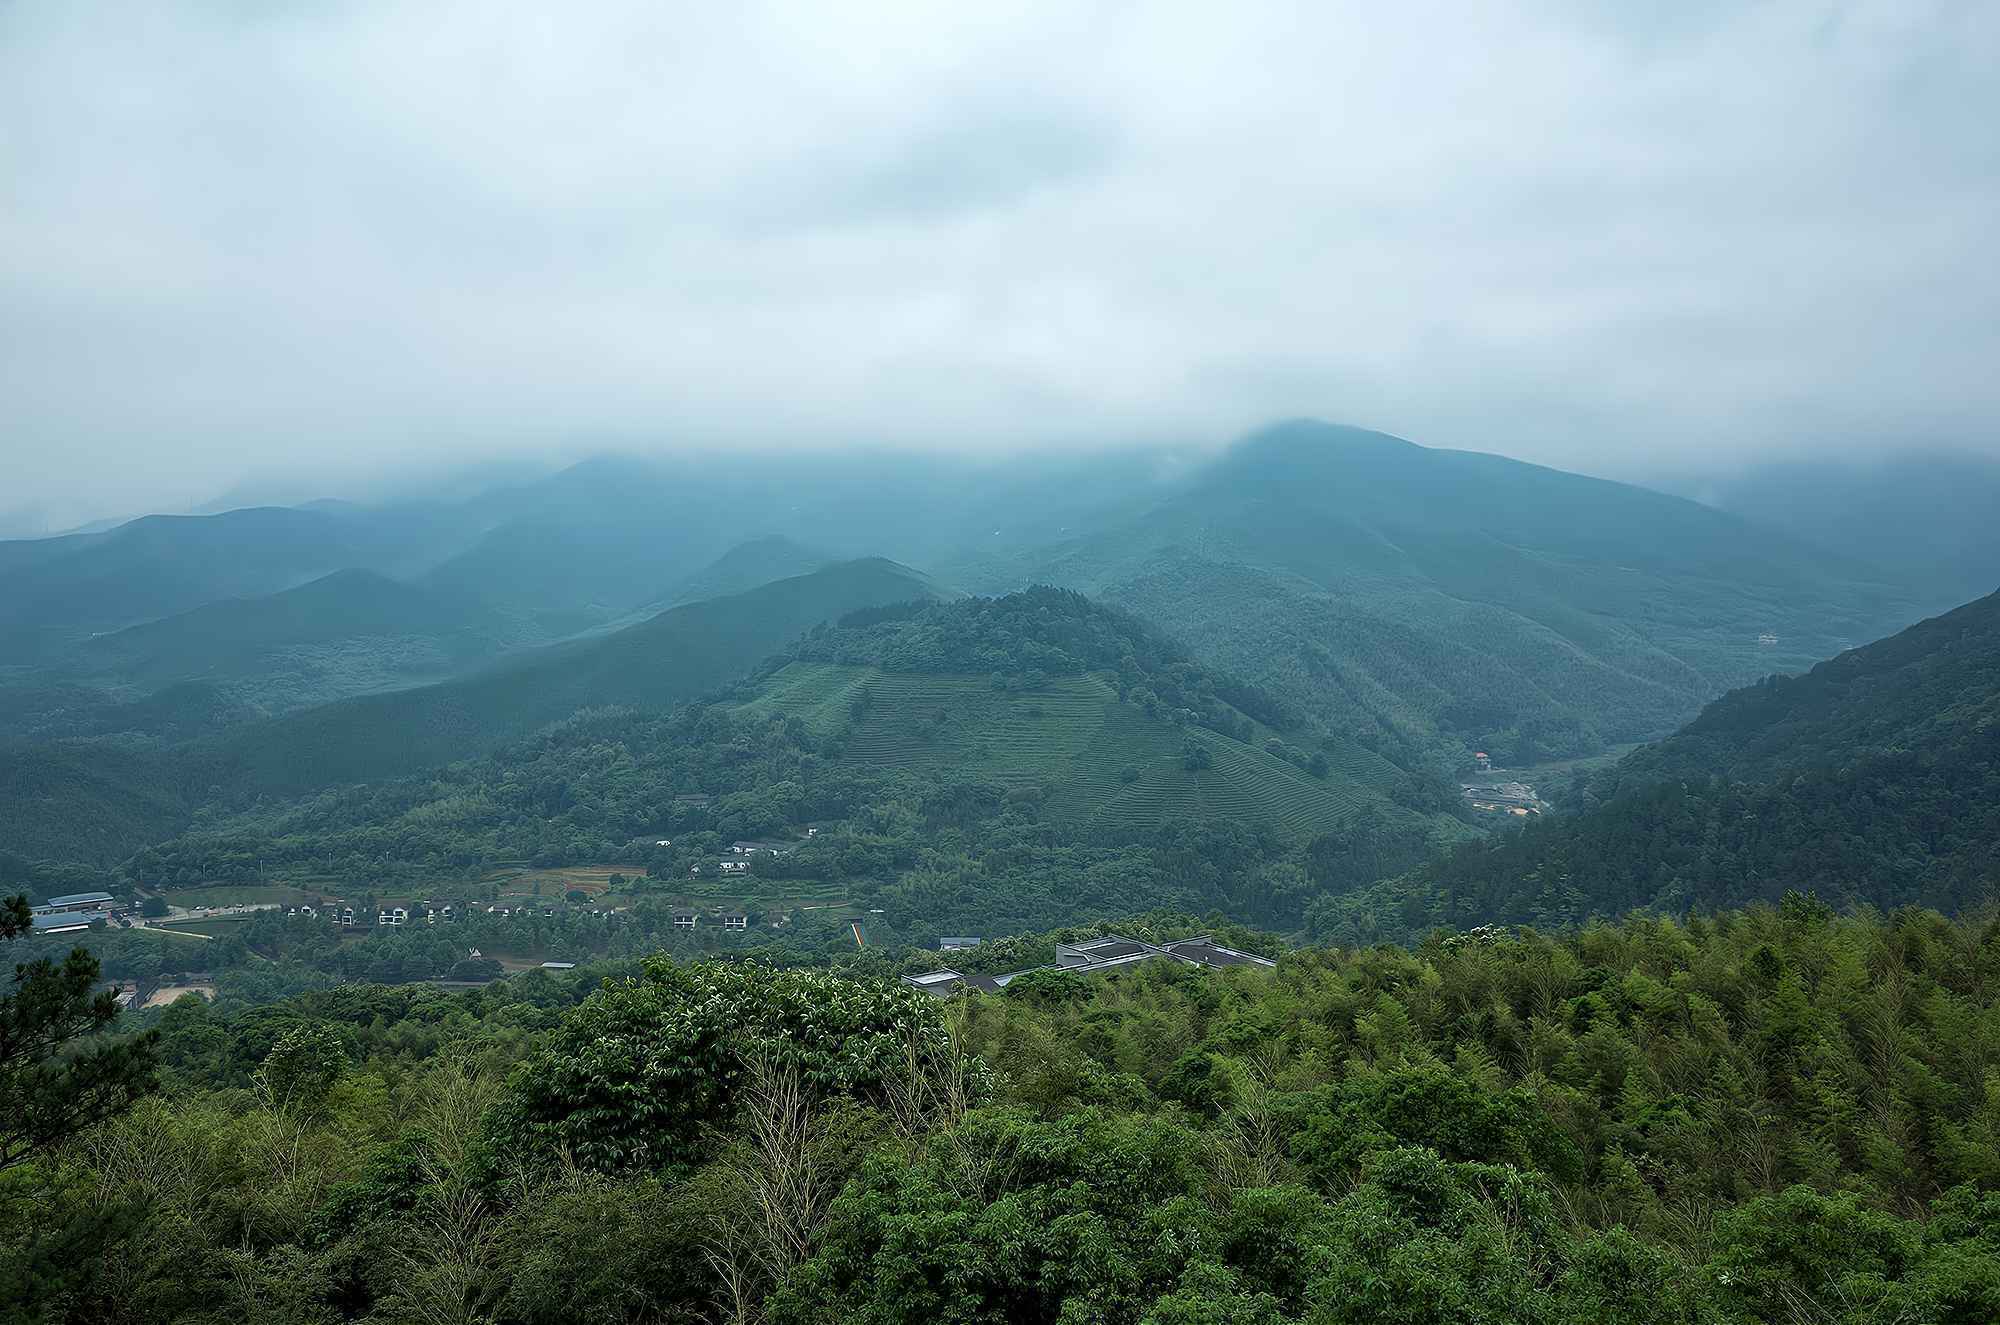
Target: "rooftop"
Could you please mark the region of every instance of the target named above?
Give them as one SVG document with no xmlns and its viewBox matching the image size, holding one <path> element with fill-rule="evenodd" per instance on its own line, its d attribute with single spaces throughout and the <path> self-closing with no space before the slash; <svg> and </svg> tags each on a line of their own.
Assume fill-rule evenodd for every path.
<svg viewBox="0 0 2000 1325">
<path fill-rule="evenodd" d="M 1152 944 L 1113 934 L 1057 946 L 1058 964 L 1030 970 L 1058 970 L 1087 974 L 1125 967 L 1157 958 L 1213 969 L 1235 966 L 1275 967 L 1275 960 L 1215 943 L 1210 935 L 1201 935 L 1164 944 Z M 1030 971 L 1024 970 L 991 977 L 966 975 L 950 969 L 903 977 L 904 982 L 932 994 L 947 995 L 965 987 L 993 993 Z"/>
<path fill-rule="evenodd" d="M 33 933 L 56 934 L 84 930 L 96 921 L 109 919 L 109 913 L 102 910 L 85 910 L 66 912 L 37 912 L 32 917 L 31 925 Z"/>
<path fill-rule="evenodd" d="M 49 908 L 67 908 L 81 906 L 92 906 L 110 903 L 114 900 L 109 892 L 90 892 L 52 897 L 42 905 Z"/>
</svg>

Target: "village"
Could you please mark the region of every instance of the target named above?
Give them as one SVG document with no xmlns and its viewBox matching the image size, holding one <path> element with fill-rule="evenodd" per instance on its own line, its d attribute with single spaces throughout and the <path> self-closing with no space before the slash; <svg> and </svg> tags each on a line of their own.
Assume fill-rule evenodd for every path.
<svg viewBox="0 0 2000 1325">
<path fill-rule="evenodd" d="M 1487 751 L 1474 752 L 1474 777 L 1460 783 L 1460 795 L 1471 810 L 1483 814 L 1526 818 L 1544 813 L 1548 807 L 1530 783 L 1500 776 L 1510 771 L 1495 766 Z"/>
</svg>

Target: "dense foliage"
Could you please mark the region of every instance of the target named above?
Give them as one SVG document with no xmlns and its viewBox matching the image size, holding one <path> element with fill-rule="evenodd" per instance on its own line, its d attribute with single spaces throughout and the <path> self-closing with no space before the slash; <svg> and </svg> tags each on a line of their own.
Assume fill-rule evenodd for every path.
<svg viewBox="0 0 2000 1325">
<path fill-rule="evenodd" d="M 684 709 L 668 717 L 617 710 L 583 712 L 489 758 L 456 764 L 431 776 L 346 788 L 218 819 L 134 856 L 124 868 L 132 883 L 153 888 L 311 876 L 350 890 L 425 889 L 440 897 L 460 896 L 498 863 L 624 863 L 670 893 L 736 839 L 790 835 L 798 824 L 825 820 L 834 825 L 781 859 L 759 858 L 743 887 L 753 895 L 781 895 L 806 883 L 883 912 L 883 926 L 914 935 L 1017 932 L 1164 906 L 1205 913 L 1214 910 L 1280 929 L 1299 925 L 1309 896 L 1351 868 L 1408 867 L 1430 844 L 1426 826 L 1364 817 L 1349 833 L 1303 841 L 1283 840 L 1264 828 L 1216 821 L 1171 822 L 1141 834 L 1090 831 L 1043 815 L 1039 798 L 999 784 L 876 767 L 840 758 L 799 722 L 713 706 Z"/>
<path fill-rule="evenodd" d="M 153 1085 L 153 1039 L 144 1036 L 127 1043 L 107 1043 L 97 1036 L 117 1018 L 119 1008 L 111 991 L 99 987 L 100 966 L 88 950 L 76 946 L 60 962 L 38 957 L 17 964 L 11 983 L 0 997 L 0 1173 L 66 1141 L 80 1131 L 124 1111 Z M 24 898 L 17 896 L 0 901 L 0 942 L 10 943 L 28 931 L 32 915 Z"/>
<path fill-rule="evenodd" d="M 2000 595 L 1993 595 L 1791 677 L 1775 677 L 1725 696 L 1674 737 L 1634 754 L 1576 792 L 1581 811 L 1457 853 L 1403 884 L 1361 894 L 1320 914 L 1326 934 L 1495 920 L 1558 923 L 1640 907 L 1711 909 L 1807 888 L 1841 903 L 1971 909 L 2000 893 Z"/>
<path fill-rule="evenodd" d="M 1121 695 L 1152 712 L 1164 709 L 1231 735 L 1249 733 L 1244 717 L 1281 731 L 1301 726 L 1302 717 L 1256 687 L 1199 666 L 1181 649 L 1130 615 L 1093 603 L 1079 593 L 1042 586 L 998 597 L 911 604 L 894 609 L 863 609 L 828 628 L 816 629 L 778 658 L 879 666 L 890 671 L 993 674 L 997 684 L 1038 688 L 1042 677 L 1097 672 L 1115 674 Z"/>
<path fill-rule="evenodd" d="M 1682 924 L 1642 919 L 1559 938 L 1487 932 L 1435 939 L 1414 950 L 1297 952 L 1272 971 L 1205 972 L 1161 963 L 940 1005 L 861 976 L 653 962 L 642 980 L 529 977 L 463 995 L 352 986 L 229 1014 L 189 1000 L 160 1020 L 167 1092 L 129 1118 L 94 1129 L 0 1187 L 0 1296 L 19 1319 L 98 1321 L 854 1321 L 1659 1322 L 1969 1325 L 2000 1313 L 2000 923 L 1919 913 L 1851 919 L 1799 900 Z M 603 1126 L 659 1128 L 657 1146 L 593 1145 Z M 905 1054 L 912 1030 L 936 1052 Z"/>
<path fill-rule="evenodd" d="M 937 1003 L 904 984 L 847 979 L 817 970 L 775 970 L 751 962 L 680 967 L 658 959 L 647 963 L 644 978 L 605 988 L 584 1003 L 520 1072 L 517 1085 L 495 1125 L 514 1152 L 556 1156 L 605 1172 L 689 1169 L 711 1144 L 703 1129 L 728 1120 L 758 1073 L 788 1072 L 816 1096 L 879 1099 L 897 1075 L 938 1055 L 947 1044 Z"/>
</svg>

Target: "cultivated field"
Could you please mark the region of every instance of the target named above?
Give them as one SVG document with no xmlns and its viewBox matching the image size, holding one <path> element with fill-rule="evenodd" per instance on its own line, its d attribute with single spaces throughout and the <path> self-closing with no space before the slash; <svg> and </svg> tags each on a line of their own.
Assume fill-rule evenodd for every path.
<svg viewBox="0 0 2000 1325">
<path fill-rule="evenodd" d="M 986 676 L 886 673 L 870 668 L 796 662 L 779 671 L 746 710 L 799 717 L 819 736 L 840 736 L 849 758 L 890 767 L 950 770 L 953 776 L 1044 789 L 1048 814 L 1116 829 L 1138 829 L 1181 818 L 1225 817 L 1267 824 L 1288 836 L 1305 836 L 1339 827 L 1372 803 L 1393 816 L 1408 816 L 1380 795 L 1400 774 L 1389 762 L 1358 746 L 1340 750 L 1327 778 L 1314 778 L 1285 759 L 1203 729 L 1181 728 L 1120 702 L 1112 686 L 1097 676 L 1059 678 L 1031 694 L 996 690 Z M 1208 750 L 1212 766 L 1195 771 L 1184 768 L 1184 747 L 1189 740 Z"/>
<path fill-rule="evenodd" d="M 595 900 L 611 893 L 611 875 L 619 873 L 629 876 L 643 875 L 643 869 L 633 866 L 600 865 L 542 869 L 506 869 L 488 875 L 481 883 L 497 886 L 500 900 L 536 897 L 558 903 L 572 890 L 588 893 Z"/>
</svg>

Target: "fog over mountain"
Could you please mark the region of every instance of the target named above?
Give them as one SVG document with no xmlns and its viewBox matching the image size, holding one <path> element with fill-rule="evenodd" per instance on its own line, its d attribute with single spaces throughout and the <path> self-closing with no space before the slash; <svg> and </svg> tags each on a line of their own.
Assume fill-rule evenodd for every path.
<svg viewBox="0 0 2000 1325">
<path fill-rule="evenodd" d="M 92 6 L 30 0 L 0 8 L 1 533 L 45 533 L 109 515 L 192 508 L 228 490 L 292 501 L 507 456 L 554 461 L 612 449 L 881 446 L 991 453 L 1143 443 L 1214 445 L 1268 419 L 1308 413 L 1604 475 L 1700 473 L 1763 458 L 1998 446 L 1995 112 L 2000 10 L 1939 2 L 1695 5 L 1637 18 L 1563 2 L 1481 11 L 1455 5 L 1120 8 L 1037 3 L 973 15 L 961 8 L 441 4 Z"/>
</svg>

